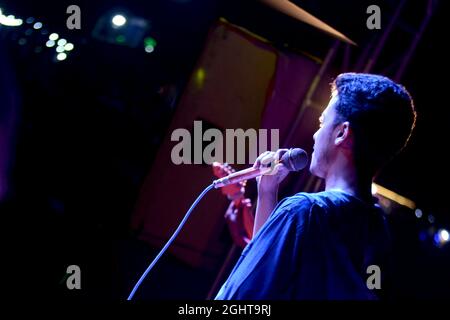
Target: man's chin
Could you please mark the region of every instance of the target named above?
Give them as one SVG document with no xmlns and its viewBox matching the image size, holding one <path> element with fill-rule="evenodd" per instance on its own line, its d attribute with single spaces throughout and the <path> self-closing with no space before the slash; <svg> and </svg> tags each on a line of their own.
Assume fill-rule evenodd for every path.
<svg viewBox="0 0 450 320">
<path fill-rule="evenodd" d="M 323 178 L 319 171 L 318 172 L 316 165 L 315 167 L 315 163 L 312 162 L 309 169 L 310 173 L 315 176 L 319 178 Z"/>
<path fill-rule="evenodd" d="M 316 172 L 315 167 L 312 162 L 309 168 L 310 173 L 316 176 L 317 175 Z"/>
</svg>

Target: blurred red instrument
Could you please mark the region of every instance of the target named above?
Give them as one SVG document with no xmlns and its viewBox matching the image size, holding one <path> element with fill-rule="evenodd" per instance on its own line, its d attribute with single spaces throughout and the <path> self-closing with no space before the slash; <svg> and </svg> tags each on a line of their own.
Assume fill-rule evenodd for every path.
<svg viewBox="0 0 450 320">
<path fill-rule="evenodd" d="M 221 188 L 222 193 L 231 201 L 229 206 L 225 213 L 225 217 L 234 243 L 243 249 L 251 240 L 253 231 L 254 219 L 251 200 L 245 197 L 245 191 L 246 181 L 233 184 Z M 227 164 L 222 164 L 218 162 L 214 162 L 212 165 L 214 175 L 218 178 L 224 177 L 236 171 Z"/>
</svg>

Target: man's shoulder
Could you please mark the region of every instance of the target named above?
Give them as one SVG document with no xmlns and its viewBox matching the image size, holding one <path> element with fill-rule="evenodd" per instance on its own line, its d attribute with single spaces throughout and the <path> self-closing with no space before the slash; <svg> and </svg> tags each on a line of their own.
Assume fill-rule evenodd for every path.
<svg viewBox="0 0 450 320">
<path fill-rule="evenodd" d="M 329 204 L 332 202 L 341 201 L 344 199 L 337 194 L 330 192 L 323 191 L 323 192 L 312 193 L 304 192 L 300 192 L 292 196 L 288 197 L 283 200 L 290 206 L 310 206 L 317 205 L 321 207 Z"/>
<path fill-rule="evenodd" d="M 363 202 L 344 192 L 336 191 L 323 191 L 321 192 L 312 193 L 302 192 L 298 193 L 291 197 L 295 199 L 306 199 L 303 201 L 308 201 L 312 205 L 316 205 L 320 207 L 327 207 L 336 205 L 340 205 L 348 203 L 352 203 L 354 202 L 359 204 L 363 204 Z"/>
<path fill-rule="evenodd" d="M 306 193 L 301 192 L 303 193 L 298 193 L 292 196 L 287 197 L 283 199 L 282 200 L 279 204 L 279 209 L 282 209 L 290 211 L 290 210 L 303 209 L 310 208 L 311 207 L 313 203 L 313 199 Z"/>
<path fill-rule="evenodd" d="M 279 211 L 288 212 L 294 212 L 298 214 L 303 214 L 307 213 L 310 214 L 326 211 L 331 208 L 350 202 L 351 200 L 343 194 L 334 192 L 323 191 L 315 193 L 300 192 L 292 196 L 287 197 L 283 199 L 280 203 L 278 207 Z"/>
<path fill-rule="evenodd" d="M 299 218 L 303 220 L 307 218 L 311 213 L 313 208 L 317 202 L 317 200 L 314 194 L 302 192 L 293 195 L 285 198 L 281 200 L 276 208 L 275 208 L 273 216 L 288 216 L 294 219 L 298 219 Z"/>
</svg>

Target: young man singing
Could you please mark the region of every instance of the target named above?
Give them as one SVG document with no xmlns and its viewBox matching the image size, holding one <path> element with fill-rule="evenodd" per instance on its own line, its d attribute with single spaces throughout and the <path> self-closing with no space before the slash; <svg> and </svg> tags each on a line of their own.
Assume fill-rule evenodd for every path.
<svg viewBox="0 0 450 320">
<path fill-rule="evenodd" d="M 325 191 L 317 193 L 300 193 L 277 202 L 278 186 L 288 173 L 282 162 L 276 165 L 271 175 L 262 176 L 258 181 L 258 199 L 252 240 L 246 247 L 230 275 L 216 296 L 216 300 L 241 299 L 306 299 L 311 300 L 378 299 L 378 291 L 367 287 L 366 281 L 368 277 L 367 268 L 372 265 L 379 267 L 382 274 L 385 267 L 388 237 L 382 213 L 374 204 L 371 193 L 371 183 L 377 171 L 403 148 L 408 141 L 416 120 L 413 102 L 405 88 L 383 76 L 368 74 L 346 73 L 338 76 L 333 83 L 331 99 L 320 117 L 320 127 L 314 135 L 314 149 L 310 165 L 311 173 L 325 180 Z M 258 167 L 280 158 L 286 150 L 281 149 L 276 152 L 267 152 L 260 155 L 253 166 Z"/>
</svg>

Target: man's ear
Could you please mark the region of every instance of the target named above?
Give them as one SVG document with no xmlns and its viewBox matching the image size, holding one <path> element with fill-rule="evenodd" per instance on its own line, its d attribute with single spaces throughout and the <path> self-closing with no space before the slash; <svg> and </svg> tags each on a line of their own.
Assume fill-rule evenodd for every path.
<svg viewBox="0 0 450 320">
<path fill-rule="evenodd" d="M 352 146 L 353 134 L 352 130 L 348 121 L 339 124 L 336 128 L 336 132 L 335 145 L 337 146 L 339 145 L 345 148 L 351 148 Z"/>
</svg>

